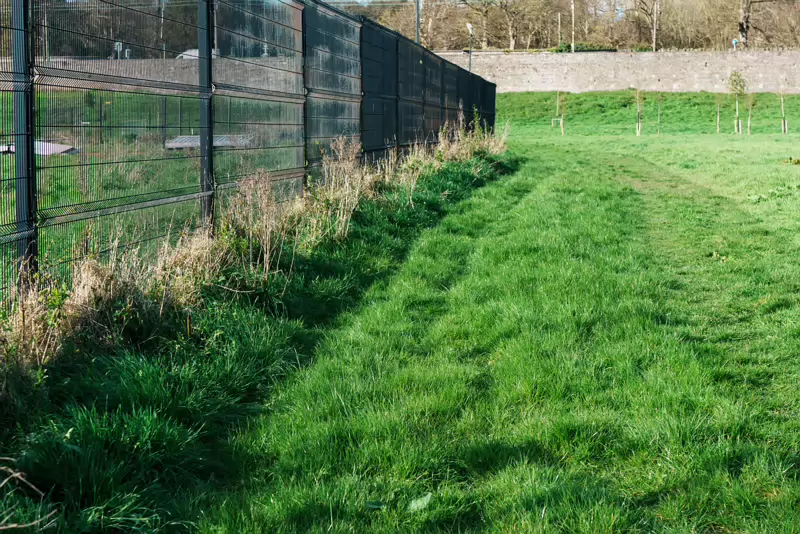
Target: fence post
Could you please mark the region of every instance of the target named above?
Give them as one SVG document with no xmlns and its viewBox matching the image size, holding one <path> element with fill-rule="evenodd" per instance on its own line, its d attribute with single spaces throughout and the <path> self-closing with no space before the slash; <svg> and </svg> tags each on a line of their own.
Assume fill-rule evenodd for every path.
<svg viewBox="0 0 800 534">
<path fill-rule="evenodd" d="M 161 126 L 162 148 L 166 151 L 167 133 L 167 98 L 165 95 L 162 99 L 161 120 Z"/>
<path fill-rule="evenodd" d="M 301 13 L 301 28 L 302 52 L 301 56 L 303 91 L 303 143 L 304 169 L 303 190 L 304 194 L 308 184 L 310 167 L 309 160 L 308 141 L 308 96 L 309 92 L 308 87 L 307 56 L 307 11 L 312 4 L 308 3 L 303 5 Z"/>
<path fill-rule="evenodd" d="M 212 52 L 214 48 L 213 37 L 214 33 L 213 0 L 198 0 L 198 46 L 200 106 L 200 157 L 201 169 L 200 178 L 201 192 L 206 193 L 201 199 L 201 215 L 203 227 L 209 231 L 213 229 L 214 196 L 213 145 L 213 97 L 212 74 Z"/>
<path fill-rule="evenodd" d="M 429 138 L 430 134 L 427 123 L 427 104 L 428 82 L 428 63 L 424 47 L 420 55 L 422 59 L 423 70 L 422 99 L 423 123 L 422 127 L 425 137 L 423 145 L 431 144 Z M 421 48 L 421 44 L 417 46 Z"/>
<path fill-rule="evenodd" d="M 22 268 L 32 271 L 37 270 L 38 243 L 36 173 L 36 164 L 34 134 L 34 91 L 31 60 L 30 7 L 30 0 L 12 0 L 12 15 L 14 112 L 15 187 L 16 197 L 16 226 L 18 234 L 18 255 L 22 262 Z"/>
</svg>

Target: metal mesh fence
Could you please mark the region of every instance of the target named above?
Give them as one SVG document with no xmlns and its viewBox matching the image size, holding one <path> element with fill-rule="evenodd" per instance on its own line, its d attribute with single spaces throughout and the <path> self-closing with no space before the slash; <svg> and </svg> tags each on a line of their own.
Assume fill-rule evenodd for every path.
<svg viewBox="0 0 800 534">
<path fill-rule="evenodd" d="M 321 2 L 283 0 L 0 0 L 0 286 L 8 296 L 22 260 L 68 276 L 70 261 L 127 246 L 156 249 L 163 239 L 211 223 L 215 198 L 246 180 L 275 180 L 290 195 L 301 194 L 308 167 L 319 163 L 333 139 L 344 135 L 362 144 L 365 153 L 377 154 L 391 147 L 434 141 L 443 124 L 479 113 L 486 126 L 494 123 L 495 86 L 450 63 L 396 33 L 366 19 L 353 17 Z"/>
</svg>

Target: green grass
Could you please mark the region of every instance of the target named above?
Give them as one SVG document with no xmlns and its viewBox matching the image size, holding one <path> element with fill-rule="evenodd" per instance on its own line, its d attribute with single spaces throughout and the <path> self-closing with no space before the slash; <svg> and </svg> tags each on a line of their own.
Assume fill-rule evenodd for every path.
<svg viewBox="0 0 800 534">
<path fill-rule="evenodd" d="M 166 325 L 159 341 L 100 355 L 89 346 L 53 368 L 17 410 L 7 410 L 3 454 L 16 456 L 32 481 L 52 490 L 48 502 L 58 504 L 62 531 L 331 532 L 800 532 L 800 399 L 798 392 L 800 337 L 800 240 L 800 167 L 782 161 L 800 157 L 793 135 L 708 135 L 704 117 L 687 106 L 681 132 L 635 137 L 615 107 L 620 95 L 583 95 L 584 111 L 563 136 L 549 128 L 548 94 L 500 96 L 500 119 L 512 121 L 511 174 L 475 190 L 467 167 L 453 166 L 422 181 L 411 206 L 398 191 L 385 191 L 358 212 L 350 239 L 344 244 L 329 243 L 297 263 L 297 275 L 279 299 L 285 281 L 255 288 L 232 272 L 225 283 L 246 293 L 209 290 L 207 310 L 195 314 L 192 335 L 180 334 L 186 324 Z M 35 503 L 14 493 L 3 501 L 21 503 L 33 515 Z M 688 101 L 705 110 L 703 94 Z"/>
<path fill-rule="evenodd" d="M 367 304 L 327 335 L 315 353 L 315 364 L 282 388 L 269 412 L 236 436 L 237 448 L 258 453 L 245 483 L 204 519 L 203 532 L 325 531 L 666 532 L 796 532 L 798 527 L 800 428 L 797 423 L 798 336 L 797 193 L 800 169 L 780 162 L 793 153 L 794 143 L 777 135 L 756 140 L 697 135 L 653 137 L 565 137 L 518 124 L 512 136 L 512 151 L 527 159 L 518 173 L 478 192 L 417 242 L 406 263 L 388 285 L 376 287 L 366 297 Z M 431 494 L 427 507 L 416 511 L 412 502 Z"/>
<path fill-rule="evenodd" d="M 78 338 L 62 358 L 28 381 L 13 382 L 14 394 L 0 405 L 0 456 L 12 456 L 29 481 L 50 493 L 42 505 L 18 489 L 1 488 L 0 520 L 13 510 L 19 523 L 54 509 L 61 531 L 72 532 L 187 530 L 215 502 L 218 490 L 238 485 L 257 458 L 235 446 L 233 434 L 264 410 L 274 386 L 296 369 L 312 364 L 314 348 L 343 312 L 356 306 L 367 287 L 385 280 L 403 260 L 416 236 L 442 218 L 459 200 L 469 195 L 474 187 L 495 176 L 491 166 L 484 163 L 476 176 L 472 163 L 447 165 L 436 175 L 423 177 L 413 194 L 413 205 L 404 189 L 388 188 L 361 205 L 347 243 L 324 242 L 311 254 L 285 258 L 287 269 L 291 261 L 294 274 L 289 280 L 277 275 L 267 284 L 255 284 L 241 272 L 227 272 L 219 285 L 208 289 L 204 309 L 192 312 L 189 330 L 186 316 L 166 317 L 160 325 L 144 323 L 129 310 L 121 308 L 119 319 L 129 324 L 118 347 L 98 349 L 94 340 Z"/>
<path fill-rule="evenodd" d="M 734 135 L 735 109 L 735 96 L 724 94 L 702 93 L 656 93 L 642 92 L 643 104 L 643 132 L 647 135 L 655 135 L 658 129 L 658 100 L 661 99 L 661 134 L 717 134 L 717 106 L 719 102 L 721 114 L 721 134 Z M 564 107 L 566 135 L 635 135 L 637 116 L 636 92 L 631 90 L 611 93 L 560 93 Z M 498 124 L 508 121 L 514 124 L 550 129 L 552 118 L 556 117 L 557 93 L 508 93 L 498 95 Z M 754 103 L 751 130 L 753 134 L 781 134 L 781 113 L 780 96 L 768 93 L 753 94 Z M 795 122 L 800 118 L 800 95 L 785 95 L 785 110 L 791 134 Z M 748 115 L 748 97 L 743 97 L 740 102 L 740 119 L 746 134 Z"/>
</svg>

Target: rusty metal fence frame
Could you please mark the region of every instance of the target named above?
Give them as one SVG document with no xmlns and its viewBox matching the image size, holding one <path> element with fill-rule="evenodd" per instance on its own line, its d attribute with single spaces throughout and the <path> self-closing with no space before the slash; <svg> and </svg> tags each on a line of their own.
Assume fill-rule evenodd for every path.
<svg viewBox="0 0 800 534">
<path fill-rule="evenodd" d="M 213 224 L 215 204 L 244 181 L 267 179 L 283 185 L 287 196 L 301 195 L 310 169 L 319 164 L 332 139 L 345 135 L 360 144 L 365 155 L 377 158 L 388 149 L 435 141 L 442 125 L 478 117 L 482 128 L 494 128 L 496 87 L 374 21 L 354 16 L 315 0 L 0 0 L 0 262 L 2 297 L 8 296 L 22 264 L 35 271 L 38 265 L 65 266 L 89 254 L 101 254 L 115 247 L 154 243 L 181 232 Z"/>
</svg>

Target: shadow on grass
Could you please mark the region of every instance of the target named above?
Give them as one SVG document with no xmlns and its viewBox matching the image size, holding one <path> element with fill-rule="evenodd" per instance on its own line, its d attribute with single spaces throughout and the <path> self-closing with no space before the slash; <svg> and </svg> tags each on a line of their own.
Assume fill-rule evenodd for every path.
<svg viewBox="0 0 800 534">
<path fill-rule="evenodd" d="M 300 366 L 307 364 L 321 335 L 343 312 L 358 306 L 364 294 L 372 285 L 385 281 L 399 268 L 421 231 L 436 225 L 452 206 L 501 173 L 515 172 L 522 161 L 509 158 L 484 158 L 477 177 L 471 163 L 445 164 L 437 174 L 421 179 L 410 203 L 406 192 L 388 188 L 362 204 L 353 219 L 351 233 L 346 241 L 324 243 L 308 256 L 294 259 L 293 277 L 243 292 L 208 291 L 205 308 L 193 314 L 190 332 L 182 315 L 156 327 L 172 334 L 160 337 L 154 348 L 145 350 L 138 343 L 108 351 L 87 346 L 47 368 L 29 399 L 28 412 L 17 417 L 0 446 L 0 453 L 18 458 L 18 466 L 33 484 L 49 493 L 48 500 L 59 509 L 60 530 L 71 532 L 186 530 L 214 492 L 237 484 L 247 466 L 264 459 L 247 458 L 231 441 L 231 430 L 243 425 L 251 415 L 261 413 L 273 387 Z M 0 516 L 12 512 L 0 503 Z M 278 285 L 283 296 L 276 301 Z"/>
</svg>

